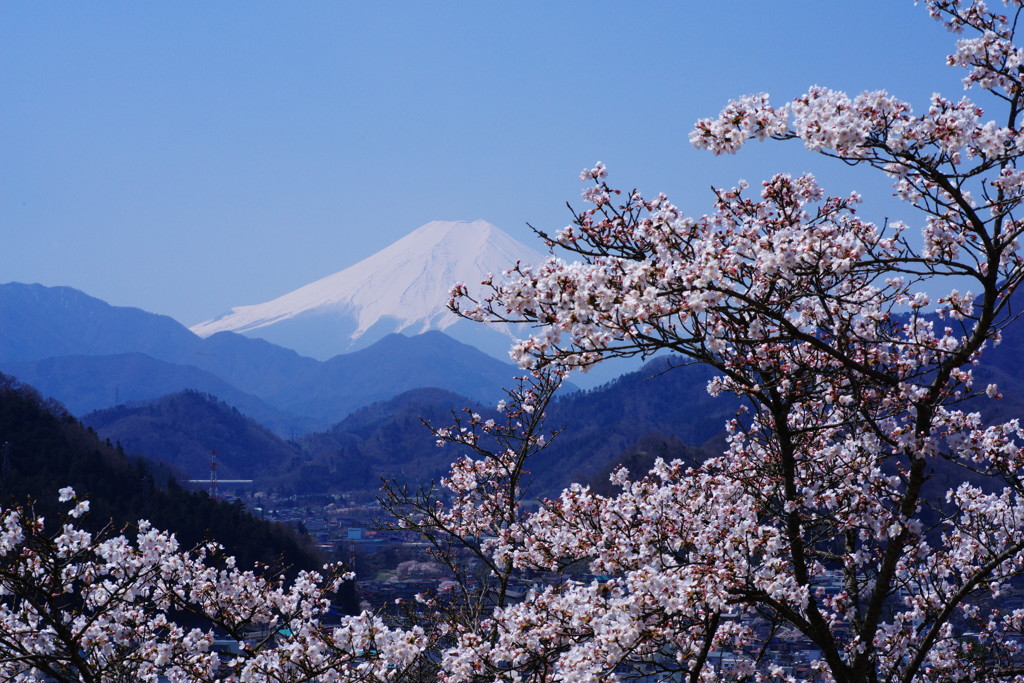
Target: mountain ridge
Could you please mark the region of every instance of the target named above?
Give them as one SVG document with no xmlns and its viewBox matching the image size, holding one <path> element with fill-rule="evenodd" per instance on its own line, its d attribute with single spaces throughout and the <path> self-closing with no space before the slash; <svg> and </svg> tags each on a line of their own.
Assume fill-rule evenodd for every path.
<svg viewBox="0 0 1024 683">
<path fill-rule="evenodd" d="M 74 408 L 76 414 L 109 407 L 121 400 L 142 400 L 189 388 L 214 394 L 271 426 L 278 435 L 288 436 L 330 426 L 357 408 L 419 386 L 432 385 L 471 396 L 475 400 L 492 401 L 517 372 L 514 367 L 438 332 L 412 337 L 394 335 L 353 354 L 344 354 L 322 362 L 261 340 L 224 331 L 203 340 L 172 319 L 136 309 L 112 306 L 72 288 L 10 283 L 0 286 L 0 368 Z M 147 380 L 142 367 L 151 369 L 153 379 Z"/>
</svg>

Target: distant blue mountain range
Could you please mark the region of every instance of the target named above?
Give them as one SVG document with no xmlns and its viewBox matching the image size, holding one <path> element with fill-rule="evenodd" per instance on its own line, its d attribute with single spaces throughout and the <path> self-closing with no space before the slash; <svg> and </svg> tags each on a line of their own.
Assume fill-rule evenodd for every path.
<svg viewBox="0 0 1024 683">
<path fill-rule="evenodd" d="M 487 413 L 520 371 L 437 331 L 410 337 L 393 334 L 360 351 L 318 361 L 263 341 L 224 331 L 203 340 L 168 317 L 110 305 L 73 289 L 11 283 L 0 286 L 0 370 L 63 402 L 103 436 L 121 441 L 130 452 L 149 454 L 189 478 L 203 475 L 209 450 L 217 447 L 225 472 L 301 492 L 376 487 L 380 477 L 398 476 L 420 484 L 444 475 L 457 451 L 436 448 L 420 419 L 447 424 L 453 411 L 474 404 Z M 734 398 L 711 398 L 704 389 L 713 371 L 700 365 L 669 369 L 674 360 L 663 358 L 599 388 L 580 393 L 569 386 L 549 408 L 548 426 L 561 431 L 548 450 L 531 462 L 535 494 L 550 494 L 571 481 L 606 482 L 610 469 L 624 462 L 638 475 L 657 457 L 699 458 L 721 450 L 723 425 L 738 407 Z M 974 373 L 980 386 L 997 381 L 1005 398 L 975 404 L 990 418 L 1004 420 L 1024 415 L 1024 330 L 1011 325 L 1000 345 L 986 353 Z M 962 475 L 936 462 L 936 478 L 946 481 Z"/>
<path fill-rule="evenodd" d="M 203 340 L 171 318 L 134 308 L 116 307 L 69 287 L 47 287 L 36 284 L 9 283 L 0 285 L 0 370 L 63 402 L 76 415 L 124 402 L 154 399 L 173 392 L 191 389 L 215 395 L 285 436 L 331 426 L 359 407 L 420 387 L 438 387 L 484 402 L 496 401 L 517 372 L 514 367 L 435 331 L 409 337 L 392 333 L 366 349 L 320 361 L 258 339 L 223 331 Z"/>
</svg>

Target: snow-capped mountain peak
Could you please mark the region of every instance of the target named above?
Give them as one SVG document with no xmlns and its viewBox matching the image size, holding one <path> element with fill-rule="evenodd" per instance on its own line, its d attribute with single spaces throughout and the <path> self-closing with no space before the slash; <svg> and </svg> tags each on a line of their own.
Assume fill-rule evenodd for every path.
<svg viewBox="0 0 1024 683">
<path fill-rule="evenodd" d="M 430 330 L 446 330 L 459 320 L 445 308 L 450 288 L 455 282 L 465 282 L 471 289 L 490 273 L 498 274 L 517 262 L 540 264 L 545 257 L 486 221 L 433 221 L 422 226 L 375 254 L 349 267 L 265 303 L 233 308 L 230 312 L 192 327 L 193 332 L 204 337 L 223 331 L 232 331 L 265 338 L 317 357 L 325 357 L 350 350 L 390 332 L 420 333 Z M 319 350 L 299 348 L 304 337 Z"/>
</svg>

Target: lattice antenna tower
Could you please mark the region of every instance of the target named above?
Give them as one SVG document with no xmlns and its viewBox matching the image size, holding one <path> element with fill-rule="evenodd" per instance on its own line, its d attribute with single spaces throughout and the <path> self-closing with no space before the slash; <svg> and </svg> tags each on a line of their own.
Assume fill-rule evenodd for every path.
<svg viewBox="0 0 1024 683">
<path fill-rule="evenodd" d="M 215 499 L 219 497 L 216 453 L 216 449 L 211 449 L 211 469 L 209 487 L 209 493 L 210 497 Z"/>
</svg>

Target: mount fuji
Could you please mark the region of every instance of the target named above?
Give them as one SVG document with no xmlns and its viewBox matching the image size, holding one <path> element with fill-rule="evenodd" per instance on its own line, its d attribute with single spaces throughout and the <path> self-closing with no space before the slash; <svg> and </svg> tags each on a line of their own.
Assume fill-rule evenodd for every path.
<svg viewBox="0 0 1024 683">
<path fill-rule="evenodd" d="M 505 360 L 509 346 L 517 334 L 507 326 L 486 326 L 458 319 L 446 307 L 452 284 L 464 281 L 472 294 L 489 272 L 497 275 L 517 262 L 538 266 L 546 258 L 485 220 L 451 222 L 435 221 L 425 224 L 379 252 L 347 268 L 264 303 L 233 308 L 227 313 L 189 328 L 202 338 L 227 330 L 263 339 L 321 360 L 368 346 L 390 333 L 399 332 L 410 336 L 435 329 Z"/>
</svg>

